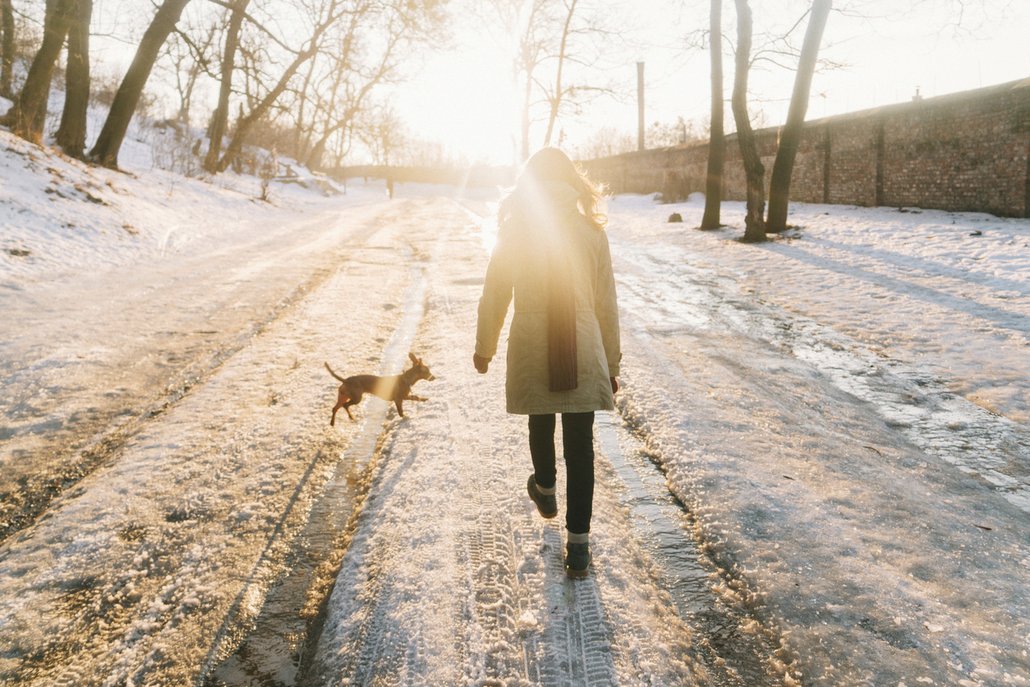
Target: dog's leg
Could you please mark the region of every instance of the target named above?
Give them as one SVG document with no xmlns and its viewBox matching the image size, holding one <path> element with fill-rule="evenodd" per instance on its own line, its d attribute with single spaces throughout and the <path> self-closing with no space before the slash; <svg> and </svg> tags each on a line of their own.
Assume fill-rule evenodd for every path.
<svg viewBox="0 0 1030 687">
<path fill-rule="evenodd" d="M 350 419 L 354 422 L 354 418 L 349 408 L 361 402 L 364 392 L 359 389 L 355 394 L 355 389 L 351 388 L 345 391 L 341 388 L 341 404 Z"/>
<path fill-rule="evenodd" d="M 403 408 L 402 410 L 403 399 L 395 399 L 395 406 L 400 417 L 404 417 Z"/>
<path fill-rule="evenodd" d="M 342 384 L 338 392 L 338 398 L 332 412 L 331 426 L 335 426 L 335 418 L 339 409 L 344 408 L 347 412 L 348 416 L 350 416 L 350 411 L 346 408 L 351 399 L 350 394 Z"/>
<path fill-rule="evenodd" d="M 419 401 L 419 402 L 429 400 L 425 397 L 423 397 L 414 395 L 410 395 L 408 396 L 407 396 L 406 400 Z"/>
</svg>

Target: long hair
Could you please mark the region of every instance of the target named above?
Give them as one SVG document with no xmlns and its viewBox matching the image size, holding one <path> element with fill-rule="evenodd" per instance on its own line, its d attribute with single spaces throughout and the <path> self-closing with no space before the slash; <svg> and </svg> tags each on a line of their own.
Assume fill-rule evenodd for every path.
<svg viewBox="0 0 1030 687">
<path fill-rule="evenodd" d="M 518 212 L 520 205 L 527 203 L 536 203 L 549 186 L 562 182 L 575 190 L 579 211 L 599 230 L 603 230 L 608 220 L 602 209 L 603 187 L 591 181 L 587 175 L 560 148 L 546 147 L 535 153 L 526 163 L 513 190 L 499 205 L 499 226 Z"/>
</svg>

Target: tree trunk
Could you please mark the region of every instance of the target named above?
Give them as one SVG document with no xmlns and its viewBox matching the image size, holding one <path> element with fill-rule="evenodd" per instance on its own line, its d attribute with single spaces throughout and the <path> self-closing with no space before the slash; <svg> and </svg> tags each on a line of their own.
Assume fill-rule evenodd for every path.
<svg viewBox="0 0 1030 687">
<path fill-rule="evenodd" d="M 331 135 L 325 133 L 319 140 L 312 145 L 305 158 L 305 165 L 309 170 L 319 172 L 324 171 L 324 163 L 323 159 L 325 154 L 327 143 Z"/>
<path fill-rule="evenodd" d="M 764 221 L 764 167 L 759 156 L 747 109 L 747 85 L 752 37 L 752 18 L 748 0 L 735 0 L 738 18 L 738 38 L 733 95 L 731 101 L 732 109 L 737 129 L 738 140 L 745 169 L 747 187 L 746 201 L 745 233 L 743 238 L 744 242 L 760 242 L 766 240 Z"/>
<path fill-rule="evenodd" d="M 298 95 L 299 101 L 297 105 L 297 111 L 294 135 L 294 148 L 292 157 L 297 160 L 304 159 L 310 149 L 313 132 L 319 108 L 315 105 L 315 113 L 311 116 L 312 121 L 308 128 L 304 124 L 309 96 L 309 89 L 314 76 L 314 71 L 318 60 L 311 60 Z"/>
<path fill-rule="evenodd" d="M 327 144 L 334 134 L 348 126 L 351 122 L 350 118 L 348 117 L 337 121 L 333 126 L 327 126 L 320 137 L 315 142 L 305 154 L 304 161 L 305 166 L 312 171 L 324 171 L 323 160 L 326 150 Z"/>
<path fill-rule="evenodd" d="M 706 180 L 705 207 L 700 229 L 715 229 L 721 226 L 721 205 L 725 152 L 722 54 L 721 29 L 721 8 L 722 0 L 711 0 L 710 23 L 711 75 L 711 118 Z"/>
<path fill-rule="evenodd" d="M 348 110 L 344 117 L 331 126 L 327 126 L 318 140 L 311 146 L 310 150 L 305 157 L 305 166 L 314 171 L 324 171 L 323 160 L 328 143 L 333 135 L 351 125 L 353 120 L 354 111 Z"/>
<path fill-rule="evenodd" d="M 520 157 L 522 162 L 527 161 L 530 154 L 530 141 L 529 137 L 530 121 L 530 104 L 532 84 L 532 78 L 531 73 L 527 73 L 524 88 L 522 105 L 521 106 L 520 129 L 521 136 L 520 149 Z"/>
<path fill-rule="evenodd" d="M 0 31 L 2 31 L 2 46 L 0 46 L 0 96 L 13 99 L 12 84 L 12 78 L 15 49 L 15 27 L 12 0 L 0 0 Z"/>
<path fill-rule="evenodd" d="M 550 99 L 550 108 L 548 122 L 543 145 L 547 147 L 551 145 L 553 130 L 561 105 L 563 93 L 562 77 L 570 28 L 578 0 L 572 0 L 569 6 L 562 32 L 558 56 L 558 61 L 556 69 L 555 88 L 554 94 Z"/>
<path fill-rule="evenodd" d="M 209 145 L 204 164 L 204 169 L 211 173 L 218 171 L 221 152 L 222 140 L 226 132 L 233 74 L 235 69 L 235 55 L 238 48 L 240 33 L 248 0 L 237 0 L 232 7 L 224 48 L 221 70 L 221 79 L 218 103 L 209 128 Z"/>
<path fill-rule="evenodd" d="M 537 53 L 539 48 L 535 43 L 533 32 L 537 24 L 537 14 L 541 11 L 543 0 L 530 0 L 530 12 L 520 38 L 518 58 L 515 63 L 514 79 L 517 83 L 520 72 L 524 74 L 524 79 L 520 118 L 520 132 L 519 153 L 521 162 L 527 161 L 530 155 L 530 139 L 529 135 L 531 122 L 530 112 L 534 69 L 539 63 Z"/>
<path fill-rule="evenodd" d="M 93 0 L 77 0 L 76 16 L 68 34 L 68 55 L 66 77 L 66 97 L 60 126 L 56 134 L 56 142 L 67 155 L 80 159 L 84 157 L 85 142 L 87 131 L 87 113 L 90 89 L 89 37 Z"/>
<path fill-rule="evenodd" d="M 118 154 L 131 120 L 160 49 L 180 18 L 183 10 L 190 0 L 164 0 L 138 46 L 135 56 L 119 87 L 103 127 L 90 155 L 94 161 L 104 166 L 116 168 Z"/>
<path fill-rule="evenodd" d="M 175 61 L 176 83 L 180 99 L 180 105 L 176 118 L 182 125 L 182 131 L 188 132 L 191 122 L 192 102 L 193 94 L 202 73 L 207 71 L 205 61 L 205 57 L 214 41 L 216 28 L 211 25 L 204 36 L 203 43 L 198 43 L 196 47 L 196 57 L 191 59 L 193 51 L 188 51 L 185 56 L 177 56 Z M 190 58 L 190 66 L 184 69 L 184 63 Z M 198 152 L 193 154 L 198 157 Z"/>
<path fill-rule="evenodd" d="M 315 27 L 306 49 L 298 53 L 282 75 L 277 83 L 261 100 L 257 102 L 249 113 L 239 119 L 231 140 L 218 164 L 217 171 L 224 171 L 240 154 L 251 127 L 263 117 L 286 89 L 293 77 L 304 63 L 318 53 L 322 36 L 339 18 L 337 3 L 333 2 L 324 19 Z"/>
<path fill-rule="evenodd" d="M 73 19 L 76 0 L 47 0 L 43 39 L 30 67 L 24 86 L 14 101 L 13 105 L 0 122 L 10 127 L 15 134 L 35 143 L 40 143 L 45 122 L 50 86 L 54 68 Z"/>
<path fill-rule="evenodd" d="M 184 131 L 189 130 L 191 115 L 192 97 L 200 72 L 198 68 L 194 67 L 190 71 L 187 76 L 185 85 L 180 89 L 180 106 L 176 116 L 176 120 L 181 123 Z"/>
<path fill-rule="evenodd" d="M 814 0 L 811 14 L 804 40 L 786 122 L 781 132 L 779 144 L 773 167 L 770 186 L 768 216 L 766 231 L 777 232 L 785 230 L 788 211 L 789 192 L 793 167 L 799 145 L 810 96 L 810 88 L 820 43 L 833 0 Z"/>
</svg>

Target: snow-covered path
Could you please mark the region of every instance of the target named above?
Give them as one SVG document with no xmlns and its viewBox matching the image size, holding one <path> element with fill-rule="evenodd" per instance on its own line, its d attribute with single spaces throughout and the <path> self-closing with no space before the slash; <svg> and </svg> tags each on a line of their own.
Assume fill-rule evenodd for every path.
<svg viewBox="0 0 1030 687">
<path fill-rule="evenodd" d="M 798 658 L 806 684 L 1030 684 L 1030 429 L 1025 422 L 1030 379 L 1026 350 L 1030 337 L 1030 226 L 1024 221 L 949 214 L 892 228 L 888 213 L 823 206 L 793 208 L 803 237 L 750 249 L 733 242 L 734 231 L 707 233 L 685 228 L 698 225 L 703 203 L 658 207 L 630 198 L 614 203 L 612 234 L 629 337 L 622 415 L 640 430 L 669 475 L 669 485 L 696 514 L 702 538 L 715 560 L 739 577 L 744 599 L 767 627 L 775 627 Z M 970 255 L 986 259 L 979 268 L 965 267 L 969 284 L 962 286 L 959 267 Z M 684 225 L 665 224 L 670 211 L 682 212 Z M 1010 417 L 980 407 L 988 397 Z M 727 204 L 731 223 L 739 217 L 739 204 Z M 870 279 L 899 269 L 909 275 Z"/>
<path fill-rule="evenodd" d="M 96 273 L 69 273 L 27 289 L 5 290 L 0 297 L 5 316 L 5 336 L 0 345 L 4 453 L 0 454 L 1 538 L 30 522 L 55 495 L 99 464 L 144 422 L 175 401 L 310 290 L 321 284 L 343 255 L 391 220 L 387 217 L 355 211 L 343 221 L 335 209 L 284 225 L 281 215 L 272 221 L 238 226 L 205 245 L 203 251 L 172 254 L 125 269 L 106 269 Z"/>
<path fill-rule="evenodd" d="M 184 284 L 207 284 L 192 295 L 201 315 L 224 308 L 219 276 L 248 271 L 257 284 L 274 275 L 283 252 L 293 255 L 295 294 L 281 304 L 274 289 L 262 299 L 276 306 L 262 319 L 259 302 L 219 331 L 230 341 L 191 385 L 136 421 L 87 474 L 56 497 L 37 521 L 9 537 L 0 550 L 0 624 L 5 628 L 0 677 L 16 684 L 242 684 L 269 677 L 291 685 L 302 676 L 403 676 L 421 685 L 520 679 L 539 684 L 691 683 L 740 684 L 735 669 L 764 682 L 763 641 L 748 642 L 728 665 L 708 637 L 695 635 L 677 609 L 696 596 L 695 607 L 719 616 L 718 632 L 731 637 L 746 619 L 725 611 L 706 589 L 708 570 L 692 569 L 693 595 L 669 594 L 612 482 L 598 495 L 599 522 L 613 524 L 595 543 L 600 577 L 573 587 L 561 573 L 561 528 L 537 520 L 519 489 L 527 473 L 521 426 L 501 411 L 500 373 L 486 380 L 474 375 L 462 342 L 470 335 L 485 255 L 465 212 L 449 200 L 417 200 L 345 210 L 297 249 L 268 249 L 253 271 L 201 259 Z M 326 426 L 334 385 L 320 365 L 328 358 L 339 371 L 396 370 L 403 364 L 407 342 L 430 362 L 440 378 L 419 391 L 433 400 L 408 406 L 409 418 L 400 421 L 375 400 L 362 405 L 358 422 Z M 64 393 L 67 402 L 86 402 L 117 364 L 103 360 Z M 141 321 L 115 308 L 90 323 L 106 336 L 120 336 Z M 61 331 L 62 301 L 56 297 L 37 323 L 40 337 Z M 160 288 L 138 302 L 154 316 L 173 308 Z M 448 475 L 467 483 L 459 500 L 443 481 Z M 321 259 L 326 244 L 336 245 L 336 265 Z M 230 325 L 248 323 L 248 314 L 261 324 L 234 334 Z M 266 631 L 270 606 L 287 605 Z M 672 529 L 686 516 L 673 508 Z M 17 349 L 24 364 L 35 348 Z M 317 225 L 310 218 L 287 230 Z M 610 436 L 626 431 L 609 424 Z"/>
<path fill-rule="evenodd" d="M 523 418 L 508 417 L 503 410 L 503 364 L 484 379 L 473 371 L 468 346 L 457 343 L 472 336 L 486 258 L 475 234 L 471 231 L 440 233 L 431 250 L 426 320 L 414 338 L 439 377 L 422 392 L 432 398 L 391 432 L 333 591 L 311 675 L 312 684 L 499 684 L 590 685 L 767 684 L 760 640 L 743 641 L 729 663 L 677 608 L 674 596 L 647 545 L 647 530 L 634 523 L 625 485 L 603 454 L 622 454 L 615 440 L 601 448 L 604 474 L 595 497 L 595 576 L 578 584 L 567 579 L 562 568 L 563 530 L 560 519 L 543 522 L 523 492 L 529 466 Z M 680 548 L 693 548 L 681 523 L 675 520 Z M 705 588 L 691 598 L 704 606 L 715 604 Z M 613 438 L 626 430 L 603 419 L 604 431 Z M 693 569 L 693 580 L 708 581 L 708 570 Z"/>
<path fill-rule="evenodd" d="M 303 262 L 283 264 L 308 279 L 323 268 L 317 289 L 286 307 L 277 302 L 282 288 L 297 289 L 298 279 L 266 288 L 254 285 L 278 312 L 239 332 L 226 331 L 245 340 L 227 350 L 207 352 L 221 360 L 189 392 L 175 397 L 162 412 L 144 417 L 96 470 L 56 500 L 38 522 L 9 539 L 0 551 L 0 623 L 6 632 L 0 674 L 17 684 L 189 684 L 213 663 L 222 642 L 231 642 L 282 569 L 283 556 L 350 436 L 328 431 L 327 375 L 321 365 L 327 357 L 344 370 L 379 364 L 379 333 L 403 315 L 395 305 L 410 279 L 410 267 L 383 256 L 404 255 L 403 224 L 381 206 L 368 216 L 361 209 L 323 217 L 311 252 L 271 250 L 263 258 L 292 257 Z M 107 378 L 102 369 L 80 395 L 102 392 Z M 217 277 L 206 283 L 215 303 L 198 294 L 198 303 L 218 309 Z M 326 263 L 322 255 L 330 243 L 347 258 Z M 153 304 L 158 312 L 167 302 L 163 295 Z M 277 276 L 255 270 L 254 278 Z M 232 263 L 221 266 L 230 275 Z"/>
<path fill-rule="evenodd" d="M 618 413 L 599 417 L 593 576 L 573 583 L 561 573 L 562 520 L 541 521 L 522 491 L 529 468 L 523 421 L 503 414 L 503 363 L 479 377 L 470 365 L 475 310 L 486 260 L 480 233 L 489 224 L 486 204 L 404 194 L 398 200 L 355 207 L 329 202 L 323 211 L 255 229 L 243 250 L 238 232 L 140 276 L 130 269 L 73 281 L 81 298 L 34 283 L 0 300 L 16 327 L 4 343 L 4 451 L 0 458 L 32 480 L 71 464 L 71 479 L 0 544 L 0 683 L 24 685 L 474 684 L 479 685 L 1030 685 L 1030 559 L 1025 344 L 1030 295 L 1018 268 L 971 274 L 969 294 L 958 290 L 955 263 L 899 248 L 906 264 L 924 261 L 915 287 L 890 274 L 895 313 L 864 306 L 871 274 L 898 267 L 880 245 L 846 249 L 841 224 L 818 219 L 828 209 L 856 222 L 862 211 L 799 207 L 811 236 L 754 248 L 688 229 L 699 204 L 657 207 L 641 199 L 616 199 L 610 215 L 627 351 Z M 406 404 L 403 420 L 374 398 L 328 427 L 335 386 L 321 362 L 344 374 L 402 369 L 409 349 L 423 356 L 438 378 L 415 388 L 430 401 Z M 1021 238 L 1025 223 L 999 221 L 1001 241 Z M 1026 262 L 1026 246 L 986 257 Z M 918 303 L 946 304 L 959 314 L 951 320 Z M 977 366 L 972 353 L 992 344 L 991 365 Z M 801 254 L 842 250 L 835 264 Z M 670 228 L 663 216 L 675 208 L 688 224 Z M 838 265 L 866 260 L 852 278 Z M 833 298 L 819 290 L 833 276 Z"/>
</svg>

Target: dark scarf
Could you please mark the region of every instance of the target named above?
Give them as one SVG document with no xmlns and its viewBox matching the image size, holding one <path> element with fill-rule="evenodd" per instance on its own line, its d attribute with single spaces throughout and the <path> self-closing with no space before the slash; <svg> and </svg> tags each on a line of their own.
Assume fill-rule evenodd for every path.
<svg viewBox="0 0 1030 687">
<path fill-rule="evenodd" d="M 509 198 L 513 215 L 519 216 L 527 223 L 525 239 L 526 258 L 532 260 L 544 273 L 537 273 L 547 289 L 547 339 L 548 387 L 551 392 L 573 391 L 578 385 L 575 283 L 574 276 L 575 224 L 578 214 L 575 191 L 563 182 L 543 187 L 517 189 Z"/>
<path fill-rule="evenodd" d="M 547 320 L 548 376 L 550 392 L 561 392 L 575 390 L 578 385 L 576 307 L 574 283 L 574 260 L 572 255 L 575 245 L 572 235 L 573 227 L 569 225 L 569 216 L 559 213 L 549 230 L 553 232 L 554 240 L 547 256 L 547 273 L 548 287 Z"/>
<path fill-rule="evenodd" d="M 575 296 L 567 268 L 568 259 L 553 260 L 550 270 L 551 279 L 547 307 L 547 330 L 549 390 L 553 392 L 569 391 L 577 388 L 578 383 L 576 326 L 576 307 Z"/>
</svg>

